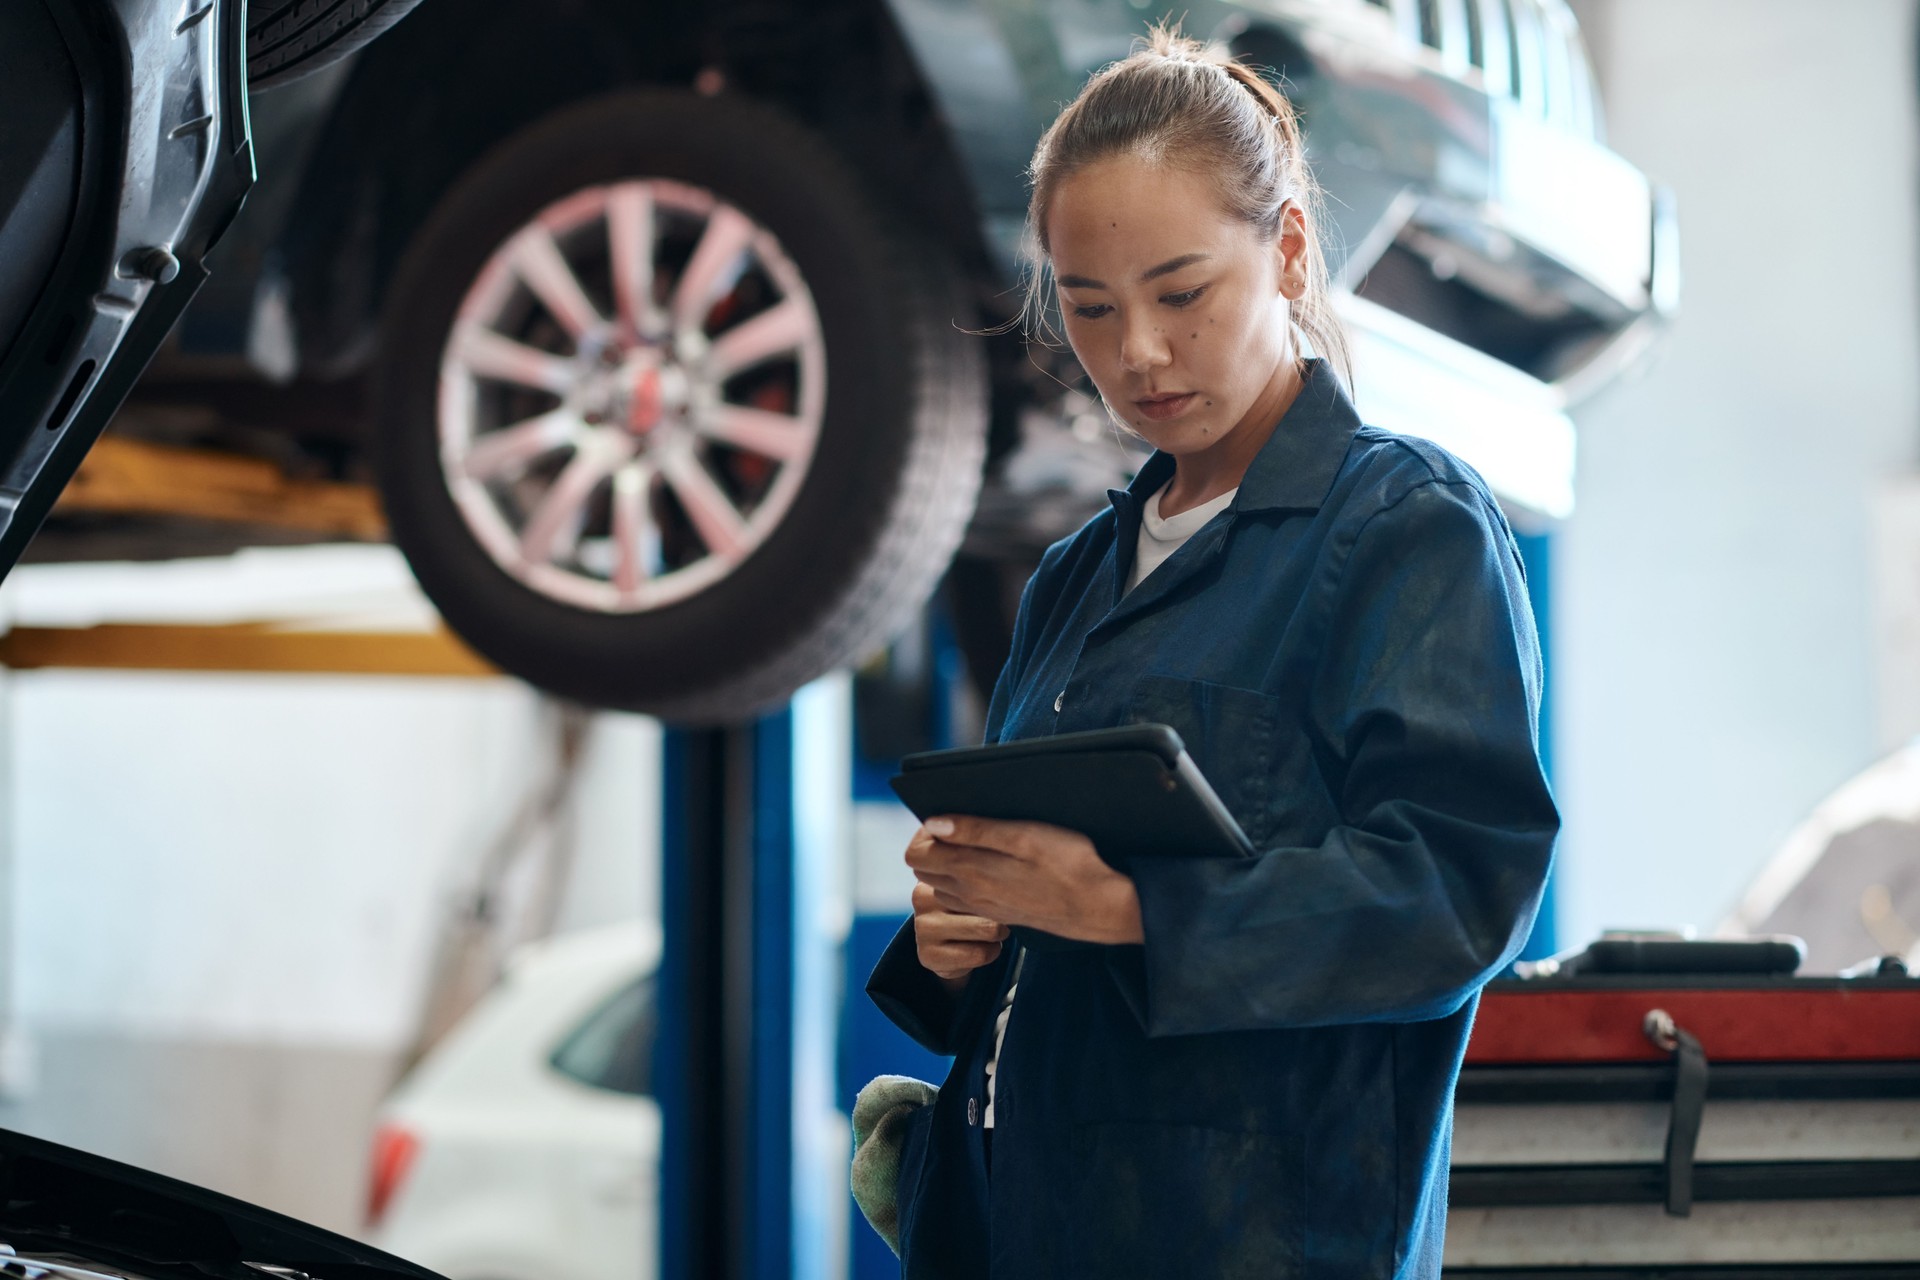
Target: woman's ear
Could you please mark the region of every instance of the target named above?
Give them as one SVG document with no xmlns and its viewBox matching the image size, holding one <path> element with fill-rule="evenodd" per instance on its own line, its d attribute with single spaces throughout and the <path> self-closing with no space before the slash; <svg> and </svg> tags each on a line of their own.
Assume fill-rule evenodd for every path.
<svg viewBox="0 0 1920 1280">
<path fill-rule="evenodd" d="M 1307 292 L 1309 275 L 1310 241 L 1305 212 L 1296 201 L 1289 199 L 1282 204 L 1278 232 L 1273 243 L 1280 272 L 1280 292 L 1291 301 L 1297 301 Z"/>
</svg>

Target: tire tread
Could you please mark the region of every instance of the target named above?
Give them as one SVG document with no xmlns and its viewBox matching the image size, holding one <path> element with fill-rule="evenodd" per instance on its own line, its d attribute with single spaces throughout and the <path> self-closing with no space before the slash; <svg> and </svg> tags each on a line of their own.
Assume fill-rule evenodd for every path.
<svg viewBox="0 0 1920 1280">
<path fill-rule="evenodd" d="M 420 0 L 253 0 L 248 12 L 247 52 L 249 88 L 259 89 L 296 80 L 320 70 L 355 51 L 399 22 L 418 4 Z"/>
<path fill-rule="evenodd" d="M 789 589 L 752 641 L 753 656 L 720 673 L 708 654 L 673 654 L 636 642 L 633 659 L 616 669 L 606 644 L 580 648 L 594 657 L 563 660 L 565 644 L 499 633 L 485 621 L 510 612 L 510 597 L 552 612 L 494 566 L 472 563 L 483 551 L 448 548 L 454 529 L 444 517 L 409 508 L 431 453 L 401 438 L 405 411 L 382 432 L 382 474 L 395 536 L 451 625 L 496 663 L 564 697 L 661 716 L 680 723 L 734 723 L 769 710 L 812 679 L 861 660 L 899 633 L 931 594 L 960 542 L 977 499 L 986 453 L 988 378 L 983 344 L 955 327 L 969 313 L 967 298 L 939 246 L 928 243 L 866 190 L 857 172 L 821 136 L 773 109 L 744 99 L 704 98 L 678 90 L 644 89 L 576 103 L 516 134 L 456 185 L 400 265 L 384 344 L 396 353 L 382 378 L 381 403 L 401 405 L 418 351 L 419 316 L 411 301 L 432 288 L 435 250 L 473 201 L 511 188 L 512 158 L 551 153 L 578 130 L 604 135 L 611 117 L 633 112 L 676 137 L 693 121 L 719 121 L 812 177 L 815 217 L 830 210 L 836 243 L 857 246 L 886 286 L 874 306 L 901 338 L 888 343 L 910 361 L 904 405 L 898 398 L 897 464 L 881 479 L 878 462 L 863 463 L 864 491 L 834 514 L 836 536 L 860 549 L 841 572 L 795 563 L 780 572 L 782 590 L 801 578 L 816 588 L 802 601 Z M 552 632 L 589 620 L 567 609 Z"/>
</svg>

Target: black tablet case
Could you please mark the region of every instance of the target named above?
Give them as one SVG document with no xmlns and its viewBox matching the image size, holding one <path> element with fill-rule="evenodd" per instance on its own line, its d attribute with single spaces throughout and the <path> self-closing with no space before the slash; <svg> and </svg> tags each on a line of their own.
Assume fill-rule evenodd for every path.
<svg viewBox="0 0 1920 1280">
<path fill-rule="evenodd" d="M 1086 834 L 1105 861 L 1121 870 L 1136 856 L 1245 857 L 1253 853 L 1249 841 L 1189 756 L 1176 732 L 1166 725 L 1146 724 L 1021 740 L 988 746 L 907 755 L 891 784 L 907 807 L 923 820 L 944 814 L 1045 822 Z M 1036 929 L 1016 927 L 1013 932 L 1026 946 L 1038 950 L 1073 949 L 1095 945 L 1063 939 Z"/>
<path fill-rule="evenodd" d="M 1104 859 L 1121 870 L 1131 858 L 1147 856 L 1238 857 L 1251 854 L 1250 843 L 1188 755 L 1178 735 L 1168 726 L 1149 724 L 1029 739 L 989 746 L 908 755 L 891 785 L 910 810 L 923 820 L 942 814 L 1044 822 L 1087 834 Z"/>
</svg>

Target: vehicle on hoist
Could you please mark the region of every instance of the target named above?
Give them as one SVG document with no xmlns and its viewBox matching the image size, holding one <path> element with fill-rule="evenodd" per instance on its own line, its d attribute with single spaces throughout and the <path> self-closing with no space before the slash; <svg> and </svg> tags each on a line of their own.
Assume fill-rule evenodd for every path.
<svg viewBox="0 0 1920 1280">
<path fill-rule="evenodd" d="M 531 23 L 501 0 L 425 7 L 345 66 L 254 97 L 261 183 L 226 237 L 217 271 L 140 389 L 130 432 L 171 402 L 220 410 L 210 433 L 229 441 L 264 423 L 347 471 L 371 457 L 396 541 L 451 626 L 502 667 L 566 697 L 693 721 L 734 720 L 883 645 L 923 603 L 954 557 L 959 629 L 976 674 L 990 682 L 1007 625 L 1003 602 L 1046 544 L 1095 510 L 1133 462 L 1055 353 L 996 329 L 1018 310 L 1026 159 L 1055 105 L 1145 30 L 1141 13 L 1061 1 L 1020 7 L 882 0 L 680 6 L 577 0 Z M 1316 168 L 1328 190 L 1337 302 L 1356 336 L 1360 409 L 1376 424 L 1431 435 L 1474 463 L 1515 511 L 1554 518 L 1571 508 L 1572 429 L 1562 410 L 1639 351 L 1675 301 L 1671 208 L 1648 180 L 1604 147 L 1591 77 L 1570 13 L 1560 0 L 1320 1 L 1192 6 L 1184 23 L 1282 76 L 1302 110 Z"/>
</svg>

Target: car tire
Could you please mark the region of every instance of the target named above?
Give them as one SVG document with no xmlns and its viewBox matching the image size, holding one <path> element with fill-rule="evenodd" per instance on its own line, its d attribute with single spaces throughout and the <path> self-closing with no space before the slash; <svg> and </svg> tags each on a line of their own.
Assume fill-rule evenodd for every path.
<svg viewBox="0 0 1920 1280">
<path fill-rule="evenodd" d="M 985 451 L 988 374 L 958 279 L 938 247 L 913 237 L 823 139 L 777 110 L 737 97 L 643 89 L 566 107 L 506 139 L 454 184 L 407 250 L 389 295 L 376 377 L 377 468 L 394 538 L 451 627 L 499 667 L 561 697 L 693 723 L 738 722 L 777 704 L 810 679 L 863 658 L 901 628 L 936 586 L 974 508 Z M 624 423 L 644 440 L 632 485 L 580 500 L 571 528 L 580 550 L 565 571 L 526 549 L 548 498 L 529 499 L 532 515 L 512 525 L 512 486 L 475 490 L 480 448 L 489 437 L 448 412 L 449 386 L 471 386 L 466 405 L 498 390 L 464 362 L 475 314 L 497 335 L 508 309 L 474 311 L 475 300 L 502 297 L 500 257 L 538 225 L 564 244 L 613 243 L 618 193 L 645 190 L 649 286 L 622 303 L 602 288 L 588 314 L 679 308 L 665 229 L 692 215 L 660 202 L 713 200 L 702 239 L 731 207 L 757 236 L 729 294 L 696 322 L 661 321 L 675 335 L 613 359 L 659 363 L 608 392 L 592 440 Z M 734 414 L 732 383 L 681 351 L 682 340 L 711 354 L 754 321 L 707 336 L 724 306 L 752 284 L 765 296 L 810 304 L 815 325 L 768 375 L 792 414 L 812 413 L 811 448 L 772 525 L 761 519 L 795 464 L 775 461 L 760 505 L 735 511 L 761 523 L 746 553 L 689 534 L 700 493 L 659 478 L 669 463 L 663 432 L 692 441 L 695 404 Z M 706 439 L 701 490 L 744 459 Z M 618 563 L 603 585 L 583 567 L 588 547 L 611 544 Z M 688 405 L 675 425 L 658 408 L 671 366 Z M 610 507 L 625 499 L 654 539 L 623 538 Z M 639 560 L 671 542 L 692 558 L 686 566 Z M 606 229 L 563 230 L 601 199 Z M 588 445 L 576 441 L 546 495 L 558 493 Z M 591 335 L 549 340 L 581 361 Z M 681 261 L 679 281 L 699 275 L 696 242 Z M 578 532 L 597 520 L 613 531 L 600 541 Z M 639 591 L 665 593 L 644 608 L 630 602 Z M 575 398 L 584 382 L 550 394 Z"/>
<path fill-rule="evenodd" d="M 247 10 L 247 55 L 249 88 L 258 89 L 296 80 L 327 67 L 356 50 L 397 23 L 417 5 L 420 0 L 251 0 Z"/>
</svg>

